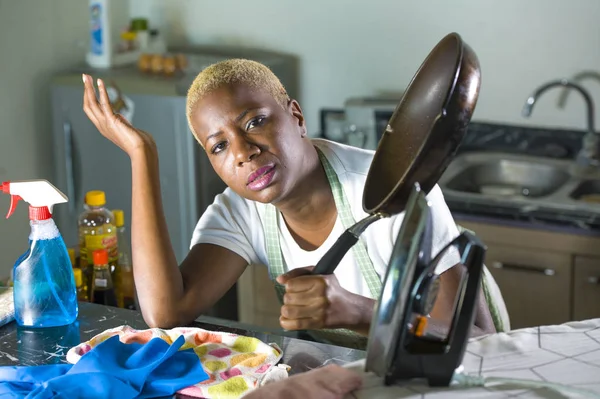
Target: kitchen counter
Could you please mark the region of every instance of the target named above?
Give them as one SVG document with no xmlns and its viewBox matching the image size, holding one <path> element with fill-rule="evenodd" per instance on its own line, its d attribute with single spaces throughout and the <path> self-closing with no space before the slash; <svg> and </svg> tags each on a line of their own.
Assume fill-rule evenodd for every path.
<svg viewBox="0 0 600 399">
<path fill-rule="evenodd" d="M 558 397 L 554 391 L 518 386 L 513 379 L 558 383 L 568 386 L 570 390 L 560 392 L 570 397 L 574 390 L 581 389 L 600 394 L 600 319 L 591 320 L 558 326 L 539 327 L 519 330 L 472 339 L 468 345 L 463 363 L 466 372 L 474 378 L 509 378 L 504 384 L 487 387 L 468 387 L 430 388 L 418 381 L 408 382 L 397 386 L 383 387 L 379 379 L 361 371 L 366 353 L 362 351 L 323 344 L 293 337 L 296 333 L 277 331 L 266 331 L 262 328 L 210 317 L 200 317 L 192 326 L 217 331 L 226 331 L 258 338 L 266 343 L 276 343 L 284 351 L 281 362 L 291 366 L 290 374 L 294 374 L 332 363 L 348 367 L 363 375 L 364 381 L 363 388 L 348 395 L 350 399 L 375 398 L 393 399 L 397 398 L 470 397 Z M 81 303 L 78 322 L 66 327 L 32 330 L 19 327 L 13 322 L 0 328 L 0 366 L 66 363 L 65 356 L 70 348 L 107 329 L 126 324 L 139 329 L 147 328 L 139 312 L 85 303 Z"/>
<path fill-rule="evenodd" d="M 577 218 L 557 212 L 553 214 L 531 213 L 524 212 L 518 209 L 512 210 L 505 210 L 492 207 L 474 206 L 468 203 L 464 203 L 456 204 L 451 201 L 447 201 L 448 206 L 454 218 L 459 224 L 463 221 L 538 231 L 550 232 L 595 238 L 600 238 L 600 214 L 591 216 Z"/>
<path fill-rule="evenodd" d="M 0 366 L 26 365 L 31 366 L 58 363 L 66 363 L 66 353 L 72 347 L 108 329 L 124 325 L 128 325 L 137 329 L 144 329 L 148 328 L 139 312 L 87 303 L 80 303 L 78 320 L 70 326 L 41 329 L 27 329 L 18 326 L 14 321 L 0 328 Z M 247 325 L 228 320 L 200 316 L 191 326 L 214 331 L 221 331 L 255 337 L 266 343 L 275 343 L 284 351 L 281 362 L 291 367 L 290 374 L 302 372 L 331 363 L 342 365 L 365 358 L 366 354 L 364 351 L 334 346 L 297 338 L 300 335 L 294 332 L 268 331 L 260 327 Z"/>
</svg>

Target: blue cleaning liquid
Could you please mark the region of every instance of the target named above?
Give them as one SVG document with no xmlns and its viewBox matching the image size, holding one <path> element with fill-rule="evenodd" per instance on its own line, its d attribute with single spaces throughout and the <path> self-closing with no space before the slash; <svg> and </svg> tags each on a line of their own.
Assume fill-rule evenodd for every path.
<svg viewBox="0 0 600 399">
<path fill-rule="evenodd" d="M 31 229 L 29 240 L 29 249 L 16 261 L 13 272 L 14 291 L 15 319 L 20 326 L 37 328 L 42 327 L 52 327 L 68 325 L 74 322 L 78 315 L 78 304 L 74 276 L 67 249 L 57 227 L 52 219 L 37 221 L 30 221 Z"/>
</svg>

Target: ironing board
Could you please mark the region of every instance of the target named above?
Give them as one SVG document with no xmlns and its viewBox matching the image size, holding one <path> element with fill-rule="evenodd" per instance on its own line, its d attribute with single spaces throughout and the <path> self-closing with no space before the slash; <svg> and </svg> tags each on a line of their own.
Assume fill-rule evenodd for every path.
<svg viewBox="0 0 600 399">
<path fill-rule="evenodd" d="M 600 318 L 558 325 L 527 328 L 515 330 L 505 333 L 498 333 L 471 339 L 467 347 L 463 361 L 465 372 L 474 377 L 513 379 L 541 381 L 552 384 L 562 384 L 574 391 L 563 390 L 557 393 L 545 388 L 525 388 L 512 384 L 499 384 L 486 387 L 466 387 L 430 388 L 419 382 L 411 382 L 400 386 L 384 387 L 379 379 L 373 375 L 364 373 L 364 360 L 343 365 L 362 374 L 364 378 L 363 388 L 346 396 L 347 399 L 378 398 L 384 399 L 483 398 L 556 398 L 563 397 L 576 398 L 591 397 L 577 394 L 574 390 L 582 389 L 594 393 L 600 398 Z"/>
</svg>

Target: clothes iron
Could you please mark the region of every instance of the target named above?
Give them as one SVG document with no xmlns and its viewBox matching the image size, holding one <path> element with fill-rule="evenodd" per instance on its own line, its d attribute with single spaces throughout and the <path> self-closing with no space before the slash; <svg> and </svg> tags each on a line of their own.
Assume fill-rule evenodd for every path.
<svg viewBox="0 0 600 399">
<path fill-rule="evenodd" d="M 485 246 L 477 237 L 468 232 L 464 232 L 446 246 L 436 256 L 432 257 L 432 240 L 433 222 L 428 202 L 418 183 L 415 183 L 407 205 L 406 212 L 390 259 L 379 300 L 372 319 L 367 349 L 366 370 L 383 378 L 386 386 L 405 380 L 425 379 L 430 386 L 449 386 L 457 366 L 461 365 L 474 317 L 482 277 Z M 435 273 L 436 265 L 447 250 L 457 251 L 460 256 L 460 265 L 464 270 L 454 305 L 454 313 L 449 325 L 445 326 L 445 335 L 427 327 L 431 320 L 429 316 L 434 306 L 440 284 L 440 276 Z"/>
</svg>

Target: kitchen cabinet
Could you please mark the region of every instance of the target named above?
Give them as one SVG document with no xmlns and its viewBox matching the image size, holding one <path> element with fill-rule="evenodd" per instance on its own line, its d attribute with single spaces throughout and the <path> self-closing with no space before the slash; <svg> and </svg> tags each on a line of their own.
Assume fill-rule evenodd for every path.
<svg viewBox="0 0 600 399">
<path fill-rule="evenodd" d="M 488 244 L 485 263 L 502 291 L 505 302 L 510 315 L 512 327 L 518 326 L 552 324 L 558 324 L 570 319 L 570 296 L 572 280 L 572 268 L 570 255 L 563 253 L 531 251 L 525 248 L 517 248 L 509 246 Z"/>
<path fill-rule="evenodd" d="M 600 257 L 576 256 L 574 264 L 573 305 L 573 318 L 576 320 L 581 320 L 600 317 Z"/>
<path fill-rule="evenodd" d="M 496 280 L 502 292 L 511 320 L 511 329 L 542 325 L 558 324 L 570 321 L 600 317 L 600 236 L 544 230 L 533 227 L 516 227 L 498 223 L 457 220 L 459 224 L 475 232 L 487 244 L 486 265 Z"/>
<path fill-rule="evenodd" d="M 273 284 L 269 278 L 267 266 L 262 265 L 249 265 L 237 283 L 238 287 L 238 313 L 240 322 L 271 328 L 280 328 L 279 320 L 280 312 L 280 303 L 275 291 Z"/>
</svg>

